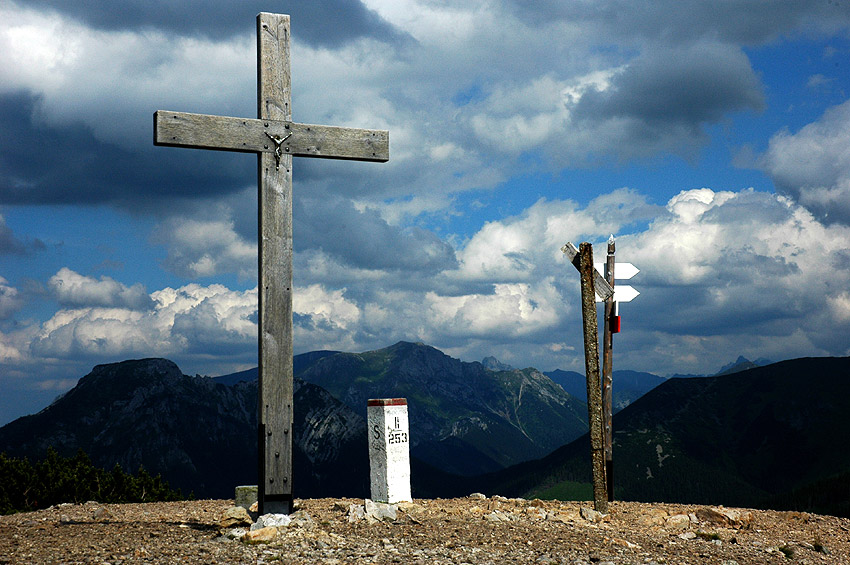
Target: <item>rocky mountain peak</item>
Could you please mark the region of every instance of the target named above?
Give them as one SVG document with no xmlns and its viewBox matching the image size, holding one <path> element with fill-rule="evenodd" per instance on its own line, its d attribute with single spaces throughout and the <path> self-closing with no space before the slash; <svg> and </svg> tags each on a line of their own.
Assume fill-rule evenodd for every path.
<svg viewBox="0 0 850 565">
<path fill-rule="evenodd" d="M 480 363 L 487 369 L 495 371 L 510 371 L 515 369 L 511 365 L 500 362 L 496 357 L 492 356 L 486 356 Z"/>
<path fill-rule="evenodd" d="M 119 379 L 121 383 L 137 385 L 141 382 L 149 383 L 155 381 L 180 378 L 183 374 L 177 365 L 168 359 L 160 358 L 147 358 L 136 360 L 129 360 L 117 363 L 103 364 L 95 366 L 90 373 L 80 380 L 80 385 L 96 383 L 102 385 Z"/>
</svg>

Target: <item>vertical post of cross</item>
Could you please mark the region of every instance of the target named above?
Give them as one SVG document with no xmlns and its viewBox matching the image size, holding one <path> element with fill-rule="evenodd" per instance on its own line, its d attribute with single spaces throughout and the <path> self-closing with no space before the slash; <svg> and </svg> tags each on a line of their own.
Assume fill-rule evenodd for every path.
<svg viewBox="0 0 850 565">
<path fill-rule="evenodd" d="M 592 245 L 586 242 L 580 244 L 577 258 L 580 276 L 587 391 L 592 463 L 592 473 L 595 511 L 608 513 L 608 504 L 605 469 L 600 372 L 599 367 L 598 334 L 597 313 L 595 302 L 594 275 L 596 271 L 593 264 Z"/>
<path fill-rule="evenodd" d="M 293 410 L 292 267 L 292 154 L 280 151 L 258 153 L 259 203 L 259 355 L 259 384 L 258 420 L 260 435 L 258 449 L 260 475 L 258 496 L 261 513 L 290 513 L 292 498 L 292 436 Z M 268 129 L 272 120 L 291 122 L 291 84 L 289 52 L 290 19 L 288 15 L 261 13 L 257 17 L 257 57 L 258 117 Z M 267 133 L 269 145 L 275 143 L 273 135 Z"/>
<path fill-rule="evenodd" d="M 614 500 L 613 473 L 612 424 L 613 407 L 612 396 L 612 361 L 613 357 L 612 348 L 613 335 L 611 323 L 614 312 L 614 297 L 612 296 L 605 300 L 604 311 L 602 385 L 602 407 L 604 426 L 604 443 L 606 478 L 608 497 L 609 502 Z M 615 241 L 612 233 L 608 241 L 605 269 L 605 280 L 614 288 L 615 249 Z"/>
</svg>

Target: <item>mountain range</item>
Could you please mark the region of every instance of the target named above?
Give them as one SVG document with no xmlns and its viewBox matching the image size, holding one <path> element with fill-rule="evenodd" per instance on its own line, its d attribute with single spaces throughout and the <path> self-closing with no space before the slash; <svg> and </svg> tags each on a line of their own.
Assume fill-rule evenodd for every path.
<svg viewBox="0 0 850 565">
<path fill-rule="evenodd" d="M 627 370 L 614 370 L 612 374 L 612 401 L 614 412 L 621 410 L 654 388 L 665 382 L 665 378 L 650 373 Z M 569 394 L 586 404 L 587 398 L 586 375 L 573 371 L 558 370 L 544 373 L 546 375 L 565 390 Z"/>
<path fill-rule="evenodd" d="M 486 370 L 480 363 L 464 363 L 426 345 L 401 342 L 385 349 L 357 354 L 322 351 L 295 356 L 294 473 L 299 496 L 368 495 L 368 466 L 365 430 L 365 409 L 368 398 L 403 396 L 409 398 L 413 464 L 418 470 L 415 491 L 426 495 L 434 484 L 445 491 L 450 473 L 473 475 L 542 456 L 587 431 L 585 407 L 535 369 L 499 371 Z M 0 452 L 40 459 L 51 445 L 62 455 L 73 455 L 79 448 L 87 452 L 95 464 L 108 468 L 116 464 L 134 472 L 142 464 L 149 472 L 164 474 L 173 486 L 200 496 L 230 496 L 234 485 L 256 483 L 256 414 L 257 396 L 256 369 L 216 378 L 184 376 L 175 364 L 165 359 L 147 359 L 97 366 L 71 390 L 37 414 L 18 419 L 0 429 Z"/>
<path fill-rule="evenodd" d="M 536 369 L 491 370 L 476 362 L 468 363 L 453 358 L 432 347 L 418 343 L 400 342 L 385 349 L 357 354 L 341 353 L 323 356 L 297 372 L 297 376 L 326 390 L 364 418 L 368 398 L 404 397 L 408 399 L 411 436 L 411 453 L 426 462 L 447 472 L 463 475 L 471 475 L 496 470 L 523 461 L 538 458 L 585 433 L 588 429 L 586 405 L 571 396 Z"/>
<path fill-rule="evenodd" d="M 850 517 L 850 454 L 840 439 L 850 437 L 850 357 L 796 359 L 711 377 L 669 379 L 618 413 L 613 418 L 615 497 L 623 500 L 681 502 L 817 511 Z M 479 478 L 486 491 L 519 496 L 557 496 L 567 492 L 590 492 L 590 444 L 586 435 L 543 458 Z"/>
<path fill-rule="evenodd" d="M 585 433 L 588 429 L 586 405 L 564 391 L 535 369 L 515 369 L 491 357 L 481 362 L 466 363 L 450 357 L 432 347 L 419 343 L 400 342 L 387 348 L 358 354 L 327 351 L 320 351 L 294 356 L 294 372 L 296 377 L 321 387 L 365 419 L 367 400 L 371 398 L 404 397 L 408 399 L 411 434 L 411 454 L 448 473 L 469 476 L 497 470 L 519 462 L 540 457 Z M 217 382 L 229 384 L 257 380 L 257 368 L 215 378 Z"/>
<path fill-rule="evenodd" d="M 364 416 L 367 398 L 403 396 L 409 398 L 411 422 L 413 487 L 415 497 L 459 496 L 474 491 L 512 496 L 589 499 L 590 450 L 581 403 L 536 369 L 517 370 L 493 363 L 464 363 L 426 345 L 401 342 L 385 349 L 357 354 L 323 351 L 295 357 L 294 485 L 297 497 L 368 496 L 368 468 Z M 621 409 L 614 417 L 615 498 L 623 500 L 681 502 L 807 510 L 850 516 L 850 456 L 839 439 L 850 433 L 850 358 L 804 358 L 709 377 L 667 379 Z M 83 448 L 97 465 L 109 468 L 117 463 L 132 472 L 141 464 L 151 473 L 161 473 L 174 486 L 202 497 L 231 497 L 235 485 L 256 482 L 256 370 L 215 378 L 185 376 L 170 360 L 147 359 L 97 366 L 72 389 L 38 414 L 27 416 L 0 428 L 0 452 L 40 459 L 50 444 L 65 456 Z M 561 429 L 578 420 L 581 425 L 568 433 Z M 637 374 L 637 382 L 655 382 L 644 374 Z M 627 376 L 614 381 L 625 387 Z M 481 467 L 491 472 L 471 475 Z"/>
<path fill-rule="evenodd" d="M 44 457 L 48 447 L 53 446 L 60 455 L 72 456 L 79 448 L 88 453 L 94 465 L 109 469 L 117 464 L 133 473 L 141 466 L 153 474 L 162 474 L 173 487 L 200 497 L 232 497 L 235 485 L 257 483 L 257 382 L 245 382 L 232 386 L 216 383 L 213 379 L 183 375 L 173 362 L 163 359 L 144 359 L 97 366 L 72 389 L 39 413 L 20 418 L 0 428 L 0 452 L 37 459 Z M 357 431 L 365 426 L 363 420 L 320 388 L 296 379 L 294 385 L 294 473 L 301 496 L 361 493 L 367 491 L 368 465 L 365 434 Z M 350 472 L 341 474 L 337 471 L 343 463 Z"/>
</svg>

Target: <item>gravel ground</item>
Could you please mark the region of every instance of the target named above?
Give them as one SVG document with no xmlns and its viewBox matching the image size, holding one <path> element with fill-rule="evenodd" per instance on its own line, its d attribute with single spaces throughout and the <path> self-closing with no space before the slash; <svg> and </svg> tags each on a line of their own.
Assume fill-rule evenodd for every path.
<svg viewBox="0 0 850 565">
<path fill-rule="evenodd" d="M 604 517 L 580 509 L 589 503 L 492 498 L 429 499 L 401 505 L 394 521 L 370 521 L 352 516 L 351 505 L 362 505 L 364 500 L 324 499 L 297 501 L 303 519 L 273 531 L 269 542 L 248 542 L 223 535 L 231 531 L 220 527 L 220 519 L 233 500 L 207 500 L 184 502 L 116 505 L 94 503 L 56 506 L 42 511 L 0 517 L 0 564 L 37 563 L 207 563 L 320 563 L 330 565 L 341 563 L 445 563 L 494 564 L 498 563 L 637 564 L 716 564 L 821 563 L 850 564 L 850 520 L 804 513 L 751 510 L 726 512 L 741 519 L 731 523 L 715 520 L 723 510 L 701 506 L 615 502 Z"/>
</svg>

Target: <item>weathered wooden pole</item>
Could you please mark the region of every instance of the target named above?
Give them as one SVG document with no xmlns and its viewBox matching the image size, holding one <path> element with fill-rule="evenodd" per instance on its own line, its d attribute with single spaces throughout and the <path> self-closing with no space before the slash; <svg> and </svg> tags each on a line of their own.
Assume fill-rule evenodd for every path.
<svg viewBox="0 0 850 565">
<path fill-rule="evenodd" d="M 608 513 L 608 498 L 606 484 L 601 389 L 599 365 L 597 311 L 595 304 L 594 275 L 595 271 L 593 263 L 592 246 L 589 242 L 582 242 L 579 247 L 577 258 L 579 262 L 577 266 L 580 276 L 585 356 L 588 411 L 590 433 L 594 500 L 594 507 L 597 512 Z"/>
<path fill-rule="evenodd" d="M 614 312 L 614 300 L 613 296 L 605 300 L 604 313 L 602 371 L 602 407 L 604 426 L 604 443 L 606 478 L 608 497 L 609 502 L 614 500 L 613 471 L 612 424 L 613 409 L 612 394 L 612 361 L 613 357 L 612 348 L 613 335 L 611 323 Z M 605 267 L 605 280 L 614 288 L 615 249 L 615 241 L 612 234 L 608 241 L 607 256 Z"/>
</svg>

